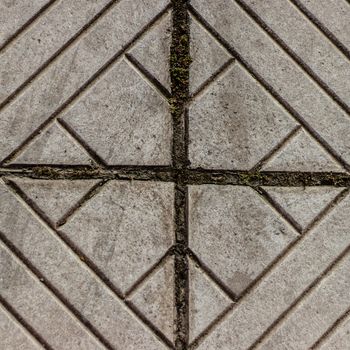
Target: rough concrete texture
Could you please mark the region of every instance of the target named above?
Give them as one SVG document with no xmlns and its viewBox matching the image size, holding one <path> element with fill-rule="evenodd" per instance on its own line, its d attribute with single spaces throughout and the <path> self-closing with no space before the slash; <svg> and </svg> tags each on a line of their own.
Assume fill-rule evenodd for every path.
<svg viewBox="0 0 350 350">
<path fill-rule="evenodd" d="M 125 350 L 345 350 L 350 349 L 350 213 L 350 5 L 348 0 L 209 0 L 2 0 L 0 8 L 0 350 Z"/>
</svg>

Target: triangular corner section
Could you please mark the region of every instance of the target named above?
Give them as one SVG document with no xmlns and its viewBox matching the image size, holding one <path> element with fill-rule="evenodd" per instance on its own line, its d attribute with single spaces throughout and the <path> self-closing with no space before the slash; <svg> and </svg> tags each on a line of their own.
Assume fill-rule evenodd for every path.
<svg viewBox="0 0 350 350">
<path fill-rule="evenodd" d="M 56 123 L 54 123 L 35 138 L 10 164 L 23 165 L 91 165 L 92 161 L 85 151 Z"/>
<path fill-rule="evenodd" d="M 300 129 L 281 149 L 276 152 L 273 156 L 262 168 L 263 171 L 275 171 L 324 172 L 345 172 L 342 166 L 335 161 L 308 133 L 306 133 L 304 129 Z"/>
<path fill-rule="evenodd" d="M 269 195 L 287 214 L 291 216 L 294 221 L 304 230 L 316 219 L 329 204 L 333 202 L 336 197 L 342 192 L 342 188 L 326 186 L 317 186 L 312 187 L 263 187 Z"/>
<path fill-rule="evenodd" d="M 40 180 L 24 179 L 16 179 L 15 182 L 31 201 L 36 204 L 41 211 L 56 225 L 60 220 L 66 214 L 98 183 L 98 180 Z"/>
<path fill-rule="evenodd" d="M 232 57 L 217 41 L 195 18 L 191 17 L 191 44 L 190 49 L 192 62 L 190 72 L 190 93 L 193 94 L 209 79 L 225 65 Z"/>
<path fill-rule="evenodd" d="M 233 303 L 229 297 L 217 286 L 215 282 L 210 279 L 192 259 L 189 259 L 189 339 L 191 344 L 205 329 Z"/>
<path fill-rule="evenodd" d="M 168 257 L 148 278 L 134 291 L 132 293 L 127 299 L 172 343 L 174 343 L 174 329 L 173 325 L 174 321 L 174 257 Z"/>
<path fill-rule="evenodd" d="M 172 17 L 170 12 L 167 12 L 161 19 L 148 30 L 128 53 L 132 57 L 138 61 L 169 93 L 170 91 L 170 84 L 169 61 L 171 40 Z"/>
</svg>

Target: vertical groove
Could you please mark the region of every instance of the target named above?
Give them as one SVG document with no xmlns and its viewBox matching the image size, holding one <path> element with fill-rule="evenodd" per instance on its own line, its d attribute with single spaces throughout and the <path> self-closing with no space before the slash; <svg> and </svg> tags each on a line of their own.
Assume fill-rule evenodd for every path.
<svg viewBox="0 0 350 350">
<path fill-rule="evenodd" d="M 175 350 L 185 350 L 188 346 L 188 263 L 187 257 L 188 237 L 187 212 L 187 193 L 186 178 L 185 174 L 188 163 L 187 148 L 187 120 L 186 105 L 189 99 L 189 67 L 190 63 L 189 48 L 189 29 L 188 0 L 172 0 L 173 8 L 173 24 L 172 39 L 170 61 L 170 69 L 172 96 L 170 100 L 170 105 L 173 122 L 173 140 L 172 159 L 175 172 L 175 234 L 176 238 L 175 249 Z"/>
</svg>

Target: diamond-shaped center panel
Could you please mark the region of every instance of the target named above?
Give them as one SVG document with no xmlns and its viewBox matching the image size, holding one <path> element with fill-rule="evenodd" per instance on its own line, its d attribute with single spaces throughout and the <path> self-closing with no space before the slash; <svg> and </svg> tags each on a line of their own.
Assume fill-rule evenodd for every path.
<svg viewBox="0 0 350 350">
<path fill-rule="evenodd" d="M 84 252 L 109 279 L 112 283 L 124 293 L 165 254 L 172 244 L 174 235 L 173 222 L 173 185 L 165 183 L 143 182 L 110 182 L 97 194 L 89 201 L 62 227 L 62 231 Z"/>
<path fill-rule="evenodd" d="M 89 93 L 85 96 L 64 115 L 63 119 L 79 136 L 85 142 L 108 164 L 113 165 L 117 164 L 142 165 L 168 165 L 171 161 L 171 118 L 167 101 L 137 72 L 123 59 L 113 67 L 104 78 L 99 81 Z"/>
<path fill-rule="evenodd" d="M 230 186 L 203 185 L 201 186 L 191 186 L 190 191 L 190 224 L 189 231 L 190 247 L 199 258 L 230 290 L 237 295 L 241 294 L 297 236 L 296 232 L 270 207 L 260 197 L 254 190 L 248 187 Z"/>
<path fill-rule="evenodd" d="M 280 105 L 274 101 L 270 95 L 257 83 L 241 65 L 235 63 L 233 67 L 215 82 L 211 84 L 204 94 L 194 101 L 190 108 L 189 123 L 190 142 L 189 149 L 190 160 L 193 167 L 248 170 L 253 167 L 294 129 L 297 124 Z"/>
</svg>

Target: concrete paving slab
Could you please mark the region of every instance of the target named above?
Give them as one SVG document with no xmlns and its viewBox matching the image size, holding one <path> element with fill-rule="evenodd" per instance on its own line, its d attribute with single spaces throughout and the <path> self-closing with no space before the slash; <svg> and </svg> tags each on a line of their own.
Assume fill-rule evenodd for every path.
<svg viewBox="0 0 350 350">
<path fill-rule="evenodd" d="M 270 152 L 293 131 L 297 124 L 283 108 L 271 98 L 267 92 L 254 80 L 242 65 L 235 63 L 225 74 L 208 87 L 206 91 L 193 101 L 189 109 L 189 155 L 191 166 L 196 167 L 220 169 L 249 170 L 255 166 L 266 154 Z"/>
<path fill-rule="evenodd" d="M 167 1 L 163 0 L 152 1 L 152 7 L 149 1 L 139 1 L 121 0 L 90 27 L 61 54 L 56 60 L 25 88 L 0 112 L 0 159 L 5 158 L 13 152 L 45 122 L 79 92 L 88 82 L 93 80 L 98 76 L 101 69 L 117 55 L 122 55 L 124 51 L 142 32 L 146 31 L 150 23 L 167 5 Z M 134 107 L 138 107 L 136 102 Z"/>
<path fill-rule="evenodd" d="M 209 80 L 214 74 L 219 72 L 220 70 L 231 58 L 227 51 L 222 47 L 219 44 L 206 30 L 203 26 L 201 26 L 192 16 L 191 21 L 191 56 L 192 60 L 190 72 L 190 92 L 193 94 Z"/>
<path fill-rule="evenodd" d="M 192 0 L 192 4 L 212 30 L 216 31 L 220 37 L 237 57 L 262 84 L 293 114 L 295 118 L 317 138 L 324 141 L 324 145 L 338 157 L 348 164 L 350 160 L 350 145 L 346 136 L 350 130 L 350 124 L 349 113 L 338 103 L 313 79 L 306 73 L 304 68 L 290 56 L 281 45 L 268 35 L 269 30 L 256 22 L 236 1 L 222 0 L 209 3 L 201 0 Z M 338 75 L 339 70 L 332 67 L 334 76 Z M 211 135 L 207 135 L 206 140 L 211 140 Z M 262 136 L 267 132 L 261 128 Z M 318 46 L 319 51 L 323 48 Z"/>
<path fill-rule="evenodd" d="M 42 65 L 48 60 L 85 25 L 108 3 L 108 0 L 97 1 L 81 0 L 63 1 L 58 1 L 36 21 L 31 25 L 30 29 L 18 37 L 1 55 L 0 78 L 2 82 L 0 96 L 0 102 L 2 102 L 21 85 Z"/>
<path fill-rule="evenodd" d="M 288 223 L 277 213 L 252 189 L 248 187 L 230 187 L 210 185 L 197 186 L 190 187 L 189 198 L 189 246 L 193 251 L 215 275 L 219 276 L 225 285 L 236 295 L 240 295 L 259 275 L 292 241 L 296 239 L 298 235 Z"/>
<path fill-rule="evenodd" d="M 1 184 L 1 203 L 0 207 L 1 237 L 9 246 L 16 247 L 17 252 L 40 277 L 36 278 L 30 274 L 33 282 L 21 284 L 21 279 L 30 277 L 16 277 L 14 272 L 20 269 L 20 276 L 26 276 L 29 272 L 24 273 L 25 268 L 19 268 L 15 262 L 17 258 L 10 256 L 7 247 L 1 259 L 2 294 L 6 301 L 16 309 L 41 335 L 50 344 L 55 348 L 91 349 L 106 348 L 103 346 L 91 345 L 90 335 L 79 341 L 79 337 L 83 337 L 81 327 L 88 334 L 92 333 L 81 324 L 88 323 L 111 347 L 137 349 L 143 346 L 150 349 L 167 349 L 136 315 L 130 311 L 123 302 L 123 293 L 152 267 L 171 245 L 173 237 L 172 226 L 172 214 L 171 185 L 160 184 L 159 191 L 156 184 L 146 183 L 144 188 L 142 184 L 128 185 L 124 183 L 120 185 L 121 194 L 111 193 L 110 189 L 119 185 L 112 183 L 92 199 L 96 223 L 91 215 L 85 216 L 86 225 L 79 224 L 81 230 L 79 236 L 83 243 L 81 248 L 73 244 L 76 224 L 79 219 L 79 210 L 67 224 L 63 228 L 67 238 L 52 229 L 22 203 L 21 199 Z M 40 315 L 40 304 L 36 310 L 36 303 L 43 303 L 41 293 L 47 294 L 42 282 L 46 282 L 58 297 L 65 302 L 67 308 L 73 309 L 77 317 L 67 316 L 60 321 L 63 316 L 57 315 L 57 320 L 52 316 L 59 312 L 48 308 L 53 302 L 49 297 L 48 306 L 43 305 Z M 112 205 L 103 206 L 110 218 L 115 218 L 120 226 L 119 234 L 113 223 L 98 209 L 103 199 Z M 142 193 L 143 199 L 154 203 L 146 211 L 141 208 L 142 202 L 137 203 L 137 198 Z M 135 192 L 134 203 L 129 195 L 130 190 Z M 62 323 L 62 333 L 53 325 Z M 96 241 L 88 240 L 88 235 L 92 236 L 96 233 Z M 90 260 L 96 268 L 90 268 L 85 262 Z M 80 210 L 88 209 L 91 202 L 87 202 Z M 25 298 L 25 294 L 32 294 L 35 300 Z M 103 226 L 115 227 L 105 232 Z M 112 286 L 116 281 L 123 281 L 120 285 Z M 47 324 L 48 317 L 52 319 L 52 325 Z M 50 332 L 54 332 L 56 335 L 52 340 Z M 60 204 L 60 198 L 56 198 L 56 205 Z M 78 181 L 76 190 L 82 187 Z M 126 203 L 122 201 L 123 192 Z M 153 227 L 147 231 L 147 225 Z M 115 267 L 109 269 L 113 262 Z M 112 281 L 106 285 L 105 280 Z M 104 267 L 100 264 L 103 259 Z M 124 292 L 118 294 L 119 289 Z M 118 221 L 124 217 L 123 222 Z"/>
<path fill-rule="evenodd" d="M 233 303 L 232 301 L 215 283 L 192 259 L 189 262 L 190 283 L 189 290 L 189 342 L 191 343 L 204 332 L 211 323 L 215 321 Z"/>
<path fill-rule="evenodd" d="M 326 29 L 332 34 L 350 51 L 350 6 L 348 1 L 344 0 L 329 1 L 325 0 L 300 0 L 296 3 L 302 5 L 302 7 L 308 10 L 311 16 L 317 20 L 314 22 L 319 22 L 318 24 Z"/>
<path fill-rule="evenodd" d="M 45 9 L 47 5 L 53 2 L 48 0 L 38 0 L 34 2 L 30 0 L 18 1 L 9 0 L 5 1 L 2 1 L 0 5 L 0 46 L 2 46 L 22 28 L 25 24 L 29 22 L 36 16 L 38 12 Z"/>
<path fill-rule="evenodd" d="M 0 307 L 0 345 L 2 349 L 14 350 L 18 349 L 25 350 L 34 350 L 43 349 L 43 347 L 30 334 L 30 333 L 25 330 L 10 313 L 8 313 L 4 307 Z"/>
<path fill-rule="evenodd" d="M 0 5 L 0 350 L 62 349 L 147 350 L 280 350 L 350 349 L 350 298 L 349 293 L 350 231 L 350 99 L 349 2 L 345 0 L 285 0 L 277 1 L 233 0 L 50 0 L 3 0 Z"/>
</svg>

